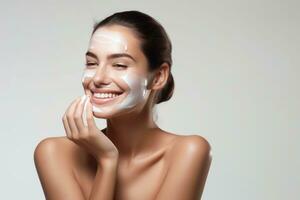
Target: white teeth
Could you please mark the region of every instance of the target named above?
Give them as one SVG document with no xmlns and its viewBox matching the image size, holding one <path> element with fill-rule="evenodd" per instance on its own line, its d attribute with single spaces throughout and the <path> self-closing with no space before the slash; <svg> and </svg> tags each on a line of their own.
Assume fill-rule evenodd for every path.
<svg viewBox="0 0 300 200">
<path fill-rule="evenodd" d="M 113 93 L 94 93 L 94 96 L 97 98 L 113 98 L 120 95 Z"/>
</svg>

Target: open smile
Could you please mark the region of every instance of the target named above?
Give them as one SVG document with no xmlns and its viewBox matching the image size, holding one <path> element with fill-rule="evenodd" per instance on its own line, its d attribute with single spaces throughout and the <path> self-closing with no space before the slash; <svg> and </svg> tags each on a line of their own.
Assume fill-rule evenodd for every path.
<svg viewBox="0 0 300 200">
<path fill-rule="evenodd" d="M 92 93 L 92 95 L 91 102 L 97 104 L 97 105 L 101 105 L 110 103 L 114 103 L 115 102 L 123 96 L 124 92 L 120 92 L 122 93 Z"/>
</svg>

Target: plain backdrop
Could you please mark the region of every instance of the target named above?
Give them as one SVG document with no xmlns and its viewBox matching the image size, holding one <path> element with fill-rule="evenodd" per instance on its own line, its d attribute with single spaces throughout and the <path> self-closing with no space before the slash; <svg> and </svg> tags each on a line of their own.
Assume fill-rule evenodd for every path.
<svg viewBox="0 0 300 200">
<path fill-rule="evenodd" d="M 285 199 L 294 200 L 300 199 L 300 163 L 299 126 L 300 98 L 299 81 L 300 23 L 299 1 L 287 0 L 270 0 L 170 1 L 116 1 L 76 0 L 58 1 L 20 1 L 1 1 L 0 7 L 1 65 L 0 81 L 1 96 L 0 157 L 1 161 L 0 182 L 0 199 L 29 199 L 36 200 L 45 199 L 33 161 L 33 153 L 37 143 L 46 137 L 65 136 L 61 117 L 73 99 L 83 94 L 81 78 L 87 46 L 94 23 L 115 12 L 127 10 L 139 10 L 152 16 L 164 26 L 172 41 L 174 64 L 171 69 L 175 80 L 175 93 L 170 101 L 160 104 L 157 108 L 159 126 L 168 131 L 182 135 L 198 134 L 206 138 L 212 146 L 213 159 L 203 194 L 203 200 L 281 200 Z"/>
</svg>

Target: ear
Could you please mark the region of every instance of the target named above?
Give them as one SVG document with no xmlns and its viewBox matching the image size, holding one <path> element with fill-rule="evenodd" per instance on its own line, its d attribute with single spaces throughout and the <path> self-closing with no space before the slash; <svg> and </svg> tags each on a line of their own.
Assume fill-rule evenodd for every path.
<svg viewBox="0 0 300 200">
<path fill-rule="evenodd" d="M 168 63 L 164 62 L 165 63 L 161 64 L 160 68 L 154 72 L 152 79 L 151 89 L 155 90 L 159 90 L 163 88 L 167 81 L 169 75 L 170 67 Z"/>
</svg>

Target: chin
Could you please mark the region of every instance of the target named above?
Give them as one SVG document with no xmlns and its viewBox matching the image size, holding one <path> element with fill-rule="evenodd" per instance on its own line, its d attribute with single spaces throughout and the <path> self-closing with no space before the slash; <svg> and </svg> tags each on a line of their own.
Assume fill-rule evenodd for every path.
<svg viewBox="0 0 300 200">
<path fill-rule="evenodd" d="M 137 109 L 137 107 L 135 107 L 133 108 L 121 110 L 114 110 L 103 112 L 97 112 L 93 111 L 93 113 L 94 117 L 99 118 L 108 119 L 117 118 L 121 116 L 132 115 L 138 115 L 140 113 Z"/>
<path fill-rule="evenodd" d="M 108 112 L 98 113 L 100 112 L 93 112 L 94 117 L 99 118 L 107 119 L 111 118 L 115 116 L 115 114 Z"/>
<path fill-rule="evenodd" d="M 123 112 L 118 112 L 114 111 L 108 112 L 110 111 L 106 112 L 97 112 L 93 111 L 93 113 L 94 117 L 99 118 L 108 119 L 117 117 L 121 115 L 122 115 Z"/>
</svg>

